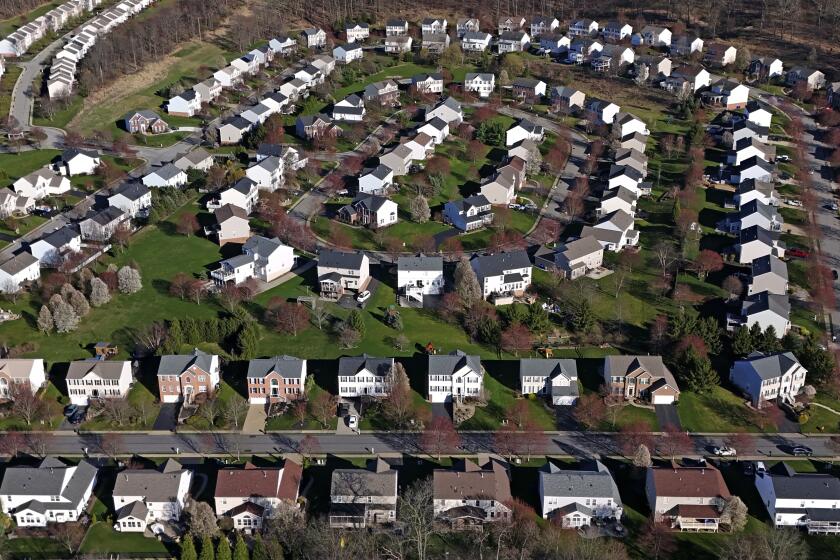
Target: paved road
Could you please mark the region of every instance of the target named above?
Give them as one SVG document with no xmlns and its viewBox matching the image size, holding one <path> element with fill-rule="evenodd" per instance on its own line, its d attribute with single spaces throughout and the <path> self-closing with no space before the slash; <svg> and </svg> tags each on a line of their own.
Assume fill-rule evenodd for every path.
<svg viewBox="0 0 840 560">
<path fill-rule="evenodd" d="M 93 433 L 77 434 L 71 432 L 46 434 L 27 443 L 36 451 L 65 455 L 83 454 L 100 455 L 116 447 L 120 455 L 133 453 L 152 455 L 172 454 L 211 455 L 231 453 L 265 454 L 298 452 L 303 434 L 277 433 L 251 435 L 227 433 L 200 433 L 178 434 L 154 432 L 150 433 L 126 433 L 105 436 Z M 332 454 L 400 453 L 422 453 L 430 451 L 421 447 L 418 433 L 379 432 L 356 435 L 341 435 L 330 433 L 311 434 L 318 442 L 317 452 Z M 544 442 L 533 447 L 532 454 L 564 455 L 569 456 L 619 455 L 621 435 L 608 433 L 556 432 L 547 434 Z M 797 434 L 776 434 L 756 437 L 749 446 L 738 450 L 740 456 L 766 458 L 788 456 L 781 450 L 785 445 L 803 444 L 812 448 L 817 456 L 832 457 L 838 454 L 826 436 L 805 436 Z M 494 451 L 494 435 L 489 432 L 467 432 L 461 434 L 461 445 L 441 451 L 448 454 L 474 453 Z M 693 435 L 694 450 L 680 455 L 697 456 L 708 454 L 708 446 L 724 444 L 721 435 Z"/>
</svg>

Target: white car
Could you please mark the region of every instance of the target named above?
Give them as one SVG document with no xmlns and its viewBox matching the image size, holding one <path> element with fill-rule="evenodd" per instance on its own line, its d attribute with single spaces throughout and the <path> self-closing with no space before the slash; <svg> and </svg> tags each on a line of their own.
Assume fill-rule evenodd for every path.
<svg viewBox="0 0 840 560">
<path fill-rule="evenodd" d="M 788 199 L 787 202 L 790 206 L 798 207 L 802 207 L 802 203 L 800 200 L 792 199 Z"/>
<path fill-rule="evenodd" d="M 371 293 L 368 290 L 364 290 L 357 295 L 356 299 L 358 303 L 362 303 L 366 301 L 371 297 Z"/>
<path fill-rule="evenodd" d="M 736 456 L 736 451 L 734 448 L 726 446 L 720 447 L 716 446 L 712 448 L 713 454 L 717 456 L 723 457 L 727 457 Z"/>
<path fill-rule="evenodd" d="M 357 416 L 351 414 L 348 418 L 348 425 L 351 430 L 356 430 L 358 427 L 358 420 Z"/>
<path fill-rule="evenodd" d="M 785 162 L 790 161 L 790 156 L 783 154 L 782 155 L 778 155 L 776 158 L 777 161 L 781 162 Z"/>
</svg>

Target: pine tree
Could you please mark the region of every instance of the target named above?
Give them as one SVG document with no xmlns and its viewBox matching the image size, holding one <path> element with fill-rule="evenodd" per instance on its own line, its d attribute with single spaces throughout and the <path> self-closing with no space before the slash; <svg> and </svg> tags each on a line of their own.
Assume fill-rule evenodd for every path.
<svg viewBox="0 0 840 560">
<path fill-rule="evenodd" d="M 202 539 L 201 550 L 199 557 L 199 560 L 215 560 L 215 555 L 214 551 L 212 538 L 208 535 L 204 535 Z"/>
<path fill-rule="evenodd" d="M 197 555 L 194 544 L 192 535 L 187 533 L 182 540 L 181 545 L 181 551 L 180 560 L 198 560 Z"/>
<path fill-rule="evenodd" d="M 89 295 L 90 304 L 94 307 L 99 307 L 108 303 L 111 298 L 108 287 L 105 282 L 98 278 L 93 278 L 90 282 L 90 297 Z"/>
<path fill-rule="evenodd" d="M 50 310 L 46 305 L 42 305 L 39 314 L 37 322 L 38 327 L 40 331 L 46 334 L 52 331 L 54 327 L 54 323 L 53 316 Z"/>
<path fill-rule="evenodd" d="M 688 346 L 680 357 L 678 370 L 684 385 L 687 389 L 700 394 L 706 393 L 719 384 L 720 380 L 709 359 L 699 354 L 694 347 Z"/>
<path fill-rule="evenodd" d="M 782 344 L 778 337 L 775 329 L 773 325 L 769 325 L 763 334 L 760 347 L 761 351 L 767 354 L 778 352 L 782 350 Z"/>
<path fill-rule="evenodd" d="M 229 542 L 227 536 L 222 535 L 219 540 L 216 550 L 216 560 L 232 560 L 232 554 Z"/>
<path fill-rule="evenodd" d="M 254 324 L 252 323 L 248 323 L 242 327 L 237 338 L 237 348 L 240 359 L 247 360 L 253 359 L 256 355 L 259 341 L 259 334 Z"/>
<path fill-rule="evenodd" d="M 242 537 L 241 533 L 237 533 L 235 544 L 233 552 L 233 560 L 249 560 L 249 554 L 247 546 L 245 542 Z"/>
<path fill-rule="evenodd" d="M 476 274 L 467 258 L 462 258 L 457 265 L 454 278 L 456 291 L 466 309 L 471 307 L 482 298 L 482 292 Z"/>
<path fill-rule="evenodd" d="M 275 549 L 273 555 L 269 555 L 261 536 L 257 534 L 254 540 L 252 552 L 251 556 L 252 560 L 284 560 L 279 546 L 274 546 Z M 217 556 L 217 560 L 222 560 L 222 559 Z"/>
<path fill-rule="evenodd" d="M 180 320 L 175 319 L 170 322 L 168 332 L 168 338 L 167 345 L 168 349 L 171 353 L 175 353 L 179 352 L 181 347 L 184 343 Z"/>
<path fill-rule="evenodd" d="M 586 334 L 592 331 L 595 325 L 595 317 L 590 304 L 588 300 L 583 299 L 574 306 L 571 322 L 571 325 L 574 331 L 579 334 Z"/>
<path fill-rule="evenodd" d="M 360 337 L 364 338 L 366 327 L 363 315 L 361 313 L 358 309 L 353 309 L 349 314 L 346 321 L 347 325 L 354 330 L 359 333 Z"/>
<path fill-rule="evenodd" d="M 753 349 L 757 349 L 761 347 L 763 340 L 763 333 L 761 328 L 756 321 L 750 328 L 749 331 L 751 339 Z"/>
<path fill-rule="evenodd" d="M 732 337 L 732 350 L 735 355 L 739 357 L 744 357 L 750 354 L 755 349 L 750 331 L 747 327 L 742 326 L 735 331 Z"/>
</svg>

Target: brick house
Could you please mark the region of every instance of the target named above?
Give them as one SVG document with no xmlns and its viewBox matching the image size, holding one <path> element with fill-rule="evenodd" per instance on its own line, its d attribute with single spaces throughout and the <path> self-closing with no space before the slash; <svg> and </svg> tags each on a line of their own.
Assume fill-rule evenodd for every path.
<svg viewBox="0 0 840 560">
<path fill-rule="evenodd" d="M 158 367 L 157 374 L 160 400 L 164 403 L 173 403 L 183 401 L 187 403 L 192 403 L 196 396 L 201 393 L 208 394 L 214 392 L 220 381 L 220 371 L 219 356 L 205 353 L 196 348 L 192 354 L 180 355 L 165 355 L 161 357 Z"/>
<path fill-rule="evenodd" d="M 169 132 L 169 126 L 158 114 L 153 111 L 147 110 L 141 110 L 129 113 L 124 117 L 124 126 L 127 131 L 132 134 L 138 133 L 143 134 L 159 134 Z"/>
<path fill-rule="evenodd" d="M 305 386 L 307 370 L 307 360 L 283 355 L 265 359 L 254 359 L 249 362 L 247 374 L 248 399 L 250 404 L 268 404 L 284 402 L 305 398 Z"/>
</svg>

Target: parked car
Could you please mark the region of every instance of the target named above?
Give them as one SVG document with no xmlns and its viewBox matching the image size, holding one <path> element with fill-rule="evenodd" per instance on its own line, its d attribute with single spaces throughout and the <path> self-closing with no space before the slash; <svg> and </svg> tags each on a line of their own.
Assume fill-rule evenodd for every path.
<svg viewBox="0 0 840 560">
<path fill-rule="evenodd" d="M 778 155 L 776 158 L 777 161 L 782 162 L 786 162 L 791 160 L 790 156 L 783 154 L 782 155 Z"/>
<path fill-rule="evenodd" d="M 736 451 L 734 448 L 726 446 L 712 446 L 712 453 L 717 456 L 722 457 L 727 457 L 736 456 Z"/>
<path fill-rule="evenodd" d="M 802 445 L 795 445 L 791 446 L 788 452 L 794 456 L 813 456 L 813 451 L 810 447 Z"/>
<path fill-rule="evenodd" d="M 356 298 L 357 302 L 362 303 L 363 303 L 368 300 L 371 296 L 371 295 L 370 291 L 366 290 L 364 290 L 358 294 Z"/>
<path fill-rule="evenodd" d="M 796 207 L 802 207 L 803 205 L 802 201 L 795 199 L 787 199 L 786 202 L 788 205 Z"/>
<path fill-rule="evenodd" d="M 357 416 L 351 414 L 348 418 L 348 427 L 353 430 L 356 430 L 358 427 L 358 420 Z"/>
<path fill-rule="evenodd" d="M 788 256 L 799 258 L 807 258 L 811 255 L 809 252 L 803 249 L 799 248 L 792 248 L 787 251 Z"/>
</svg>

